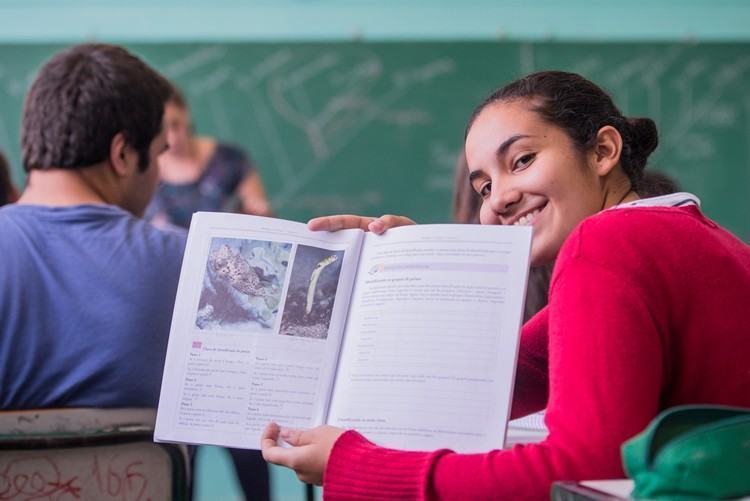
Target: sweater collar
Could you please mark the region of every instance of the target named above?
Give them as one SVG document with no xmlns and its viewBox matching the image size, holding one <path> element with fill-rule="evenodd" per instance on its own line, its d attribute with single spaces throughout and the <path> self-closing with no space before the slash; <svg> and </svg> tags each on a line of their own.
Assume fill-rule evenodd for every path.
<svg viewBox="0 0 750 501">
<path fill-rule="evenodd" d="M 642 199 L 624 203 L 612 207 L 612 209 L 639 207 L 679 207 L 683 206 L 694 205 L 700 208 L 701 203 L 698 197 L 690 193 L 683 192 L 676 193 L 660 196 Z"/>
</svg>

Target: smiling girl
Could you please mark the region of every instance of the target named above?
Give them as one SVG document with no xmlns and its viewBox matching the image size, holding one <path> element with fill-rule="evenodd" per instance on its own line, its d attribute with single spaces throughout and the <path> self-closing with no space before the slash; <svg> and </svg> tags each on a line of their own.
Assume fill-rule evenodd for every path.
<svg viewBox="0 0 750 501">
<path fill-rule="evenodd" d="M 536 266 L 555 261 L 548 306 L 523 326 L 512 417 L 519 417 L 547 406 L 546 423 L 550 432 L 546 441 L 483 454 L 459 454 L 446 450 L 431 452 L 407 452 L 378 447 L 356 432 L 325 426 L 303 431 L 269 426 L 262 437 L 266 460 L 290 467 L 305 481 L 323 484 L 326 499 L 549 499 L 551 481 L 624 477 L 619 453 L 622 443 L 643 429 L 661 410 L 680 404 L 708 403 L 750 407 L 750 325 L 744 315 L 750 295 L 750 248 L 701 213 L 697 197 L 682 193 L 640 200 L 636 193 L 648 157 L 657 145 L 657 130 L 651 119 L 625 119 L 605 92 L 579 75 L 559 72 L 534 73 L 501 88 L 477 108 L 467 127 L 465 149 L 472 185 L 482 198 L 480 223 L 533 225 L 532 264 Z M 413 223 L 405 217 L 334 216 L 310 221 L 310 227 L 321 231 L 358 226 L 379 233 L 390 227 Z M 278 447 L 278 435 L 295 447 Z"/>
</svg>

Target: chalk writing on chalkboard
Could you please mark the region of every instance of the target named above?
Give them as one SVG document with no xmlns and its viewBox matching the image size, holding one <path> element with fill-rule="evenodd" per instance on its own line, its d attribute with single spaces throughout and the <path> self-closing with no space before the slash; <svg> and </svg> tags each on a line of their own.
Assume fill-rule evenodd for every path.
<svg viewBox="0 0 750 501">
<path fill-rule="evenodd" d="M 606 88 L 627 115 L 653 117 L 660 131 L 660 144 L 649 163 L 677 179 L 684 188 L 698 194 L 708 215 L 750 241 L 750 198 L 746 196 L 750 182 L 750 70 L 747 43 L 698 43 L 422 42 L 358 43 L 317 43 L 146 44 L 129 46 L 182 88 L 191 105 L 198 131 L 248 149 L 262 175 L 275 209 L 282 217 L 301 220 L 328 212 L 404 213 L 421 222 L 450 221 L 451 170 L 462 147 L 464 125 L 471 111 L 492 89 L 525 73 L 547 68 L 579 72 Z M 0 46 L 0 147 L 9 153 L 17 181 L 21 179 L 18 128 L 24 91 L 39 64 L 61 46 Z"/>
</svg>

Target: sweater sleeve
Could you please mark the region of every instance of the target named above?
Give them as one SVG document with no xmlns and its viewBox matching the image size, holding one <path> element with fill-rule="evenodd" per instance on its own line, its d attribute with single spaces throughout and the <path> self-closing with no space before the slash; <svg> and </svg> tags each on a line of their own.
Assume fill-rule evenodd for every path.
<svg viewBox="0 0 750 501">
<path fill-rule="evenodd" d="M 511 412 L 511 420 L 544 409 L 547 403 L 548 389 L 548 308 L 545 307 L 525 324 L 522 328 Z"/>
<path fill-rule="evenodd" d="M 648 304 L 647 296 L 626 278 L 576 254 L 563 263 L 550 294 L 549 331 L 550 397 L 545 420 L 551 433 L 543 443 L 515 446 L 511 449 L 480 454 L 459 454 L 448 451 L 425 453 L 396 451 L 375 446 L 353 431 L 343 434 L 333 449 L 325 476 L 325 499 L 371 499 L 387 497 L 394 499 L 548 499 L 552 481 L 615 478 L 623 477 L 619 451 L 622 442 L 644 428 L 657 412 L 662 373 L 661 344 Z"/>
</svg>

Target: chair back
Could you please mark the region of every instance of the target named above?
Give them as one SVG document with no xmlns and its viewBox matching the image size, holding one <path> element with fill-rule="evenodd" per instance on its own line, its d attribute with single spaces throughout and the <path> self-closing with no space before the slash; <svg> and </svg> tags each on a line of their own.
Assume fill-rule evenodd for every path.
<svg viewBox="0 0 750 501">
<path fill-rule="evenodd" d="M 0 500 L 52 499 L 110 500 L 169 500 L 182 501 L 187 500 L 189 477 L 187 452 L 184 446 L 152 442 L 156 411 L 152 409 L 41 409 L 33 410 L 0 412 Z"/>
</svg>

